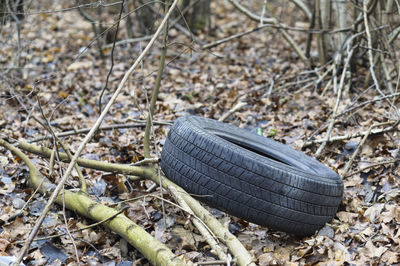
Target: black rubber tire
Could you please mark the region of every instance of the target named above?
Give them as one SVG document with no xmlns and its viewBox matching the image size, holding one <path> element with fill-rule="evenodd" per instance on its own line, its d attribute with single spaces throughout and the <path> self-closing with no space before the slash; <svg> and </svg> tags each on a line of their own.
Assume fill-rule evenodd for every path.
<svg viewBox="0 0 400 266">
<path fill-rule="evenodd" d="M 167 177 L 190 193 L 198 195 L 198 199 L 212 206 L 223 210 L 230 214 L 251 222 L 299 236 L 304 236 L 313 234 L 334 216 L 342 199 L 343 189 L 343 183 L 341 179 L 334 171 L 312 158 L 283 144 L 234 126 L 211 119 L 193 116 L 185 116 L 176 120 L 169 132 L 161 154 L 161 167 Z"/>
</svg>

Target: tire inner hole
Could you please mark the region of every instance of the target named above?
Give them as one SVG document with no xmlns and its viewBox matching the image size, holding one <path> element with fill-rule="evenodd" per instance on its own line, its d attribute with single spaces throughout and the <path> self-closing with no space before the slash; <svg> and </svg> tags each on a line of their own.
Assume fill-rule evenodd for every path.
<svg viewBox="0 0 400 266">
<path fill-rule="evenodd" d="M 276 157 L 271 156 L 271 155 L 261 148 L 258 148 L 251 145 L 247 145 L 243 143 L 240 141 L 230 138 L 229 137 L 217 134 L 217 136 L 218 136 L 227 141 L 243 148 L 250 151 L 260 155 L 264 157 L 266 157 L 270 159 L 281 163 L 287 165 L 292 166 L 292 165 Z"/>
</svg>

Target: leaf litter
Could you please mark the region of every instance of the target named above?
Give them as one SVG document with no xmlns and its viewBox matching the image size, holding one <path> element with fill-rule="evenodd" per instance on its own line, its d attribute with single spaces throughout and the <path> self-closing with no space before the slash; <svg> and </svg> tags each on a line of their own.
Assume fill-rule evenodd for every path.
<svg viewBox="0 0 400 266">
<path fill-rule="evenodd" d="M 310 77 L 301 73 L 306 68 L 276 31 L 267 29 L 221 45 L 209 51 L 194 50 L 183 52 L 179 45 L 169 47 L 165 72 L 156 106 L 155 120 L 171 121 L 184 114 L 193 114 L 218 119 L 232 108 L 243 95 L 246 100 L 246 106 L 229 116 L 226 121 L 300 149 L 309 138 L 325 138 L 325 131 L 318 132 L 327 122 L 335 104 L 335 94 L 329 90 L 321 97 L 319 90 L 312 87 L 303 90 L 301 81 Z M 397 132 L 370 137 L 359 154 L 351 170 L 365 169 L 344 179 L 345 190 L 343 201 L 335 218 L 315 235 L 302 239 L 255 225 L 223 213 L 217 217 L 223 221 L 255 257 L 258 265 L 317 265 L 368 264 L 387 265 L 399 263 L 400 215 L 400 173 L 397 162 L 375 165 L 376 163 L 398 158 L 399 144 Z M 92 126 L 99 113 L 98 101 L 110 63 L 99 59 L 95 45 L 83 50 L 95 38 L 90 26 L 77 12 L 34 14 L 26 17 L 22 31 L 22 58 L 24 65 L 20 73 L 14 71 L 2 72 L 1 92 L 1 135 L 11 140 L 39 137 L 48 133 L 33 119 L 27 120 L 29 112 L 40 118 L 33 95 L 37 95 L 52 126 L 57 132 Z M 125 178 L 85 168 L 84 172 L 92 195 L 103 202 L 114 203 L 131 198 L 143 197 L 128 204 L 125 214 L 189 262 L 216 260 L 209 247 L 180 210 L 168 203 L 163 214 L 160 199 L 149 196 L 144 197 L 151 184 L 144 180 L 132 182 Z M 34 224 L 47 197 L 35 194 L 21 216 L 13 217 L 34 192 L 26 184 L 27 171 L 20 160 L 1 148 L 0 153 L 0 254 L 3 261 L 16 256 L 21 244 Z M 130 119 L 146 119 L 147 99 L 154 85 L 160 48 L 154 48 L 141 67 L 130 79 L 126 88 L 105 119 L 104 124 L 129 122 Z M 129 246 L 124 252 L 122 239 L 98 226 L 74 233 L 80 259 L 84 263 L 127 262 L 146 262 L 142 255 Z M 143 127 L 99 132 L 87 147 L 83 157 L 128 164 L 143 156 Z M 65 236 L 37 242 L 29 253 L 27 261 L 36 265 L 52 263 L 56 260 L 72 266 L 75 252 L 71 240 Z M 363 131 L 391 111 L 386 102 L 380 101 L 367 106 L 356 113 L 338 120 L 331 136 L 346 135 Z M 198 38 L 210 42 L 256 26 L 225 3 L 211 3 L 219 13 L 212 17 L 216 26 L 212 37 L 200 32 Z M 105 102 L 135 58 L 142 50 L 144 42 L 116 47 L 114 69 L 104 98 Z M 340 174 L 359 143 L 360 137 L 327 145 L 321 160 Z M 13 23 L 3 25 L 0 62 L 4 68 L 15 67 L 16 33 Z M 39 236 L 48 236 L 66 231 L 61 208 L 55 205 Z M 66 210 L 69 230 L 81 228 L 91 222 Z M 363 90 L 361 82 L 355 81 L 348 97 L 344 99 L 339 112 L 355 103 L 351 100 Z M 155 142 L 159 152 L 169 128 L 162 126 L 155 126 Z M 280 13 L 295 25 L 296 20 L 305 20 L 298 14 L 273 9 L 272 14 Z M 190 40 L 178 32 L 170 36 L 170 42 L 190 44 Z M 73 135 L 65 138 L 74 150 L 82 139 L 82 135 Z M 42 173 L 47 173 L 48 161 L 33 156 L 35 164 L 40 165 Z M 370 89 L 357 100 L 362 103 L 377 96 Z M 53 2 L 48 8 L 57 9 L 68 7 L 66 3 Z M 312 156 L 319 146 L 313 145 L 302 150 Z M 295 32 L 291 35 L 299 43 L 304 42 L 304 35 Z M 70 181 L 67 188 L 77 188 L 78 182 Z M 42 145 L 52 147 L 52 141 L 41 141 Z M 281 86 L 294 80 L 299 83 L 286 87 Z M 120 39 L 128 34 L 122 29 Z M 269 91 L 272 80 L 276 85 Z M 65 165 L 55 164 L 56 170 Z M 172 199 L 165 193 L 165 199 Z"/>
</svg>

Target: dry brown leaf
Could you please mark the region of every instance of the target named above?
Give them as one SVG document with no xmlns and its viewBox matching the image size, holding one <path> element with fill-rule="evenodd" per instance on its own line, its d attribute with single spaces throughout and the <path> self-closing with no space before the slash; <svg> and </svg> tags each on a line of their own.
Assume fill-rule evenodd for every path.
<svg viewBox="0 0 400 266">
<path fill-rule="evenodd" d="M 93 62 L 91 61 L 77 61 L 79 62 L 75 62 L 69 65 L 67 68 L 68 71 L 74 71 L 82 69 L 88 69 L 92 67 L 93 66 Z"/>
</svg>

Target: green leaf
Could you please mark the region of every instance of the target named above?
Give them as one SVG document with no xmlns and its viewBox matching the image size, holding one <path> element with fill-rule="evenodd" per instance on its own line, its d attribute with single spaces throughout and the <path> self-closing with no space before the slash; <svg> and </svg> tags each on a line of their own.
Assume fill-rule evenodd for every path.
<svg viewBox="0 0 400 266">
<path fill-rule="evenodd" d="M 267 132 L 267 136 L 270 137 L 272 137 L 276 135 L 277 131 L 276 129 L 270 128 L 269 128 Z"/>
</svg>

